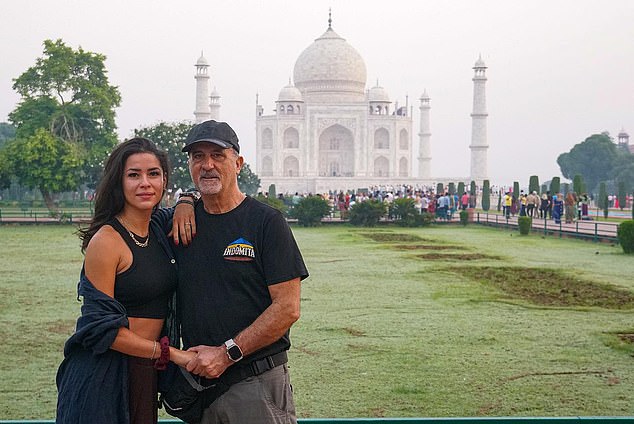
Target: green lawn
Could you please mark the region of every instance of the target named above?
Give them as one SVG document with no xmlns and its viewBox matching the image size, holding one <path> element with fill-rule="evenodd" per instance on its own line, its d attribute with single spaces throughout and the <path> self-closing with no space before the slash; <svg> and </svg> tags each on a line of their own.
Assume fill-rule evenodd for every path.
<svg viewBox="0 0 634 424">
<path fill-rule="evenodd" d="M 634 349 L 628 339 L 634 332 L 634 259 L 612 245 L 536 236 L 519 237 L 519 233 L 470 225 L 411 229 L 395 227 L 360 229 L 344 226 L 325 226 L 313 229 L 293 228 L 311 274 L 302 287 L 302 317 L 292 330 L 291 369 L 298 413 L 302 417 L 571 416 L 634 415 Z M 71 226 L 0 226 L 2 249 L 0 296 L 0 382 L 0 419 L 53 418 L 55 406 L 55 371 L 61 359 L 63 342 L 71 334 L 80 305 L 74 297 L 82 256 Z M 552 280 L 551 294 L 560 300 L 545 306 L 539 292 Z M 593 285 L 595 302 L 582 303 L 588 292 L 579 288 Z M 612 301 L 602 308 L 603 297 L 595 290 L 603 290 Z M 502 267 L 508 278 L 491 278 Z M 549 272 L 543 279 L 537 269 Z"/>
</svg>

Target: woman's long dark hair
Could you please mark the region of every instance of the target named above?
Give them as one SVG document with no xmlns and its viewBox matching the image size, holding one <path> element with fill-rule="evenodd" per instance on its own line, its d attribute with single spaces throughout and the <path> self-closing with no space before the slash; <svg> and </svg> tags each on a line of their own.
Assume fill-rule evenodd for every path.
<svg viewBox="0 0 634 424">
<path fill-rule="evenodd" d="M 158 158 L 163 172 L 166 188 L 169 176 L 169 166 L 167 154 L 156 148 L 153 142 L 148 139 L 140 137 L 135 137 L 120 144 L 112 151 L 106 162 L 102 177 L 97 187 L 95 195 L 95 209 L 93 218 L 87 228 L 78 230 L 79 237 L 82 242 L 82 252 L 85 252 L 89 242 L 96 232 L 105 224 L 121 212 L 125 204 L 125 200 L 122 183 L 125 164 L 129 156 L 139 153 L 150 153 Z"/>
</svg>

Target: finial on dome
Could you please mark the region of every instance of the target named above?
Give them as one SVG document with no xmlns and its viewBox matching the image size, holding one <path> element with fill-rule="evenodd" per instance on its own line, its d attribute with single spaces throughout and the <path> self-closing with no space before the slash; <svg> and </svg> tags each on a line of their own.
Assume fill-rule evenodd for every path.
<svg viewBox="0 0 634 424">
<path fill-rule="evenodd" d="M 331 12 L 331 8 L 329 8 L 329 14 L 328 25 L 328 29 L 332 29 L 331 23 L 332 24 Z"/>
</svg>

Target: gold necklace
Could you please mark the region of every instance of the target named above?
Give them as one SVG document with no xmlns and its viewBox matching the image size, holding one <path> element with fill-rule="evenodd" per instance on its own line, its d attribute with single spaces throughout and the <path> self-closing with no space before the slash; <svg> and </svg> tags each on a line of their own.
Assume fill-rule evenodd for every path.
<svg viewBox="0 0 634 424">
<path fill-rule="evenodd" d="M 129 230 L 127 225 L 126 223 L 120 215 L 119 219 L 124 228 L 128 233 L 131 238 L 136 245 L 142 248 L 144 248 L 148 246 L 149 240 L 149 230 L 146 240 L 143 242 L 139 242 L 136 238 L 134 234 Z"/>
</svg>

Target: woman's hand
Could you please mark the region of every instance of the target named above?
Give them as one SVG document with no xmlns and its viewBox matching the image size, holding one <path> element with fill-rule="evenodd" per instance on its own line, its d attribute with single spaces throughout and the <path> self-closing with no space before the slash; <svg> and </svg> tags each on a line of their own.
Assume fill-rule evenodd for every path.
<svg viewBox="0 0 634 424">
<path fill-rule="evenodd" d="M 193 205 L 188 202 L 183 202 L 178 204 L 177 204 L 174 210 L 172 230 L 171 235 L 176 245 L 183 244 L 181 245 L 188 246 L 191 242 L 196 233 L 196 226 L 194 209 Z"/>
<path fill-rule="evenodd" d="M 170 346 L 170 360 L 181 367 L 185 367 L 190 361 L 196 357 L 196 352 L 184 351 Z"/>
</svg>

